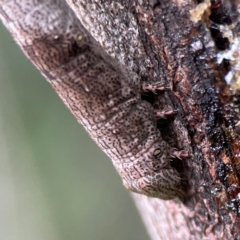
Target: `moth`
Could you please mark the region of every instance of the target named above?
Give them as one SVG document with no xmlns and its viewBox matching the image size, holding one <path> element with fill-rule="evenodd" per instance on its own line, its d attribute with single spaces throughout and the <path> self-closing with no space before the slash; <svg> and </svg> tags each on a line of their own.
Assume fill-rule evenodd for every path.
<svg viewBox="0 0 240 240">
<path fill-rule="evenodd" d="M 184 195 L 179 173 L 170 164 L 172 157 L 181 156 L 182 152 L 171 148 L 167 142 L 163 140 L 160 132 L 157 128 L 156 115 L 163 117 L 169 113 L 161 112 L 155 113 L 152 105 L 141 98 L 141 92 L 159 89 L 164 91 L 164 88 L 148 83 L 143 84 L 138 75 L 128 70 L 106 54 L 84 28 L 81 23 L 63 0 L 15 0 L 11 1 L 0 1 L 0 12 L 2 20 L 26 55 L 41 72 L 76 118 L 85 128 L 98 145 L 111 159 L 122 179 L 124 186 L 131 191 L 153 197 L 164 199 L 170 199 Z"/>
</svg>

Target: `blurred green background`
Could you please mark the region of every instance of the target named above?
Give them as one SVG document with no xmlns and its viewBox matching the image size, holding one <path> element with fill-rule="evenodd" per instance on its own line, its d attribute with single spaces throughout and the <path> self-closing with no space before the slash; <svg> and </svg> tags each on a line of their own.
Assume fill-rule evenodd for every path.
<svg viewBox="0 0 240 240">
<path fill-rule="evenodd" d="M 95 144 L 63 104 L 50 86 L 24 56 L 7 31 L 0 23 L 0 189 L 1 193 L 0 200 L 0 240 L 7 240 L 136 240 L 150 240 L 129 193 L 123 187 L 120 179 L 110 161 Z"/>
</svg>

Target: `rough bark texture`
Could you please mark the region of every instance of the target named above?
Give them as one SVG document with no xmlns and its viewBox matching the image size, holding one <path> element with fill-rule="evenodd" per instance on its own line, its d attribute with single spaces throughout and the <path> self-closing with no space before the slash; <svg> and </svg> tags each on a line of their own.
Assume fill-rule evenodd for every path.
<svg viewBox="0 0 240 240">
<path fill-rule="evenodd" d="M 142 80 L 151 83 L 156 82 L 169 89 L 165 91 L 158 91 L 154 94 L 149 93 L 145 98 L 152 103 L 154 108 L 163 110 L 174 109 L 176 114 L 166 119 L 158 120 L 158 126 L 164 140 L 172 147 L 189 152 L 192 156 L 181 161 L 172 160 L 172 167 L 176 168 L 182 178 L 182 185 L 187 192 L 183 199 L 165 201 L 134 194 L 134 198 L 141 212 L 153 239 L 240 239 L 240 182 L 239 109 L 239 43 L 240 5 L 236 0 L 216 1 L 201 3 L 196 1 L 184 0 L 139 1 L 135 0 L 125 1 L 121 0 L 111 1 L 93 1 L 66 0 L 70 5 L 87 29 L 103 47 L 108 54 L 136 73 Z M 11 27 L 10 20 L 3 15 L 6 24 L 20 44 L 22 39 L 15 33 L 16 29 Z M 44 75 L 49 77 L 48 70 L 44 70 Z M 4 6 L 9 1 L 0 1 Z M 32 59 L 31 53 L 27 56 Z M 17 1 L 11 1 L 14 5 Z"/>
<path fill-rule="evenodd" d="M 154 239 L 182 239 L 240 239 L 240 226 L 239 213 L 240 209 L 239 164 L 239 144 L 238 125 L 239 114 L 238 91 L 239 62 L 238 58 L 239 50 L 239 3 L 235 1 L 219 1 L 205 2 L 200 5 L 193 1 L 128 1 L 127 5 L 124 1 L 68 1 L 85 26 L 109 54 L 136 72 L 143 78 L 153 81 L 161 82 L 165 86 L 169 86 L 172 91 L 166 92 L 163 98 L 159 98 L 160 106 L 169 106 L 169 100 L 178 112 L 173 122 L 168 120 L 158 124 L 163 136 L 170 143 L 178 148 L 192 151 L 193 157 L 182 164 L 176 164 L 176 168 L 182 173 L 189 190 L 189 194 L 182 205 L 177 201 L 163 203 L 159 200 L 136 196 L 137 201 L 151 234 Z M 234 59 L 222 53 L 231 52 L 236 55 Z M 230 71 L 233 77 L 229 80 L 225 78 Z M 181 220 L 177 221 L 178 211 L 182 213 Z M 162 214 L 163 209 L 168 209 L 168 214 Z M 227 86 L 225 79 L 229 82 Z"/>
</svg>

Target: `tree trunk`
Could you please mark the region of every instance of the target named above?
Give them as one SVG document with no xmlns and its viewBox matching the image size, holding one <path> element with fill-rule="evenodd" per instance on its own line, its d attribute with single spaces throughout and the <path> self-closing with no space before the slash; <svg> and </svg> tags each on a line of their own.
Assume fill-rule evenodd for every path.
<svg viewBox="0 0 240 240">
<path fill-rule="evenodd" d="M 240 62 L 239 58 L 240 48 L 240 4 L 234 0 L 216 0 L 201 2 L 186 0 L 164 0 L 158 1 L 122 0 L 92 1 L 67 0 L 84 26 L 113 59 L 107 56 L 94 41 L 88 33 L 80 27 L 80 23 L 63 1 L 46 1 L 48 12 L 41 12 L 36 22 L 24 22 L 27 13 L 41 3 L 40 1 L 21 0 L 28 4 L 22 4 L 25 8 L 19 6 L 16 1 L 6 1 L 0 0 L 0 13 L 3 21 L 27 56 L 44 75 L 76 117 L 78 117 L 73 107 L 75 103 L 68 100 L 68 94 L 64 94 L 58 81 L 51 81 L 58 78 L 59 70 L 68 72 L 69 64 L 78 51 L 72 42 L 72 49 L 61 48 L 61 34 L 57 30 L 47 28 L 48 21 L 55 17 L 57 21 L 59 17 L 66 18 L 61 21 L 71 23 L 79 32 L 75 35 L 84 36 L 93 43 L 93 50 L 102 56 L 97 60 L 107 64 L 115 59 L 128 69 L 123 71 L 117 64 L 113 65 L 121 78 L 122 71 L 126 73 L 131 77 L 130 71 L 138 75 L 143 82 L 154 83 L 164 87 L 166 91 L 157 91 L 143 95 L 144 99 L 152 103 L 154 108 L 166 111 L 174 109 L 175 114 L 166 119 L 162 118 L 158 120 L 158 128 L 161 132 L 163 139 L 172 147 L 188 153 L 190 157 L 182 157 L 182 161 L 174 158 L 170 164 L 179 172 L 185 195 L 179 199 L 166 201 L 141 195 L 134 194 L 134 198 L 145 222 L 152 239 L 240 239 L 240 179 L 239 110 L 240 102 L 239 80 Z M 51 52 L 59 61 L 52 60 L 46 52 Z M 65 90 L 71 86 L 64 85 Z M 63 64 L 68 67 L 62 69 Z M 37 27 L 33 25 L 39 23 Z"/>
</svg>

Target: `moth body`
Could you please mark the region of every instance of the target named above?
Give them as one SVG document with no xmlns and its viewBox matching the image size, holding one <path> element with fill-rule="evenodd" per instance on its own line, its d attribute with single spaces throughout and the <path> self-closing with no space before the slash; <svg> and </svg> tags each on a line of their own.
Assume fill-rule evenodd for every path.
<svg viewBox="0 0 240 240">
<path fill-rule="evenodd" d="M 160 132 L 157 128 L 156 119 L 152 105 L 146 101 L 141 99 L 141 81 L 137 75 L 128 71 L 104 53 L 96 42 L 84 28 L 80 22 L 63 1 L 21 0 L 16 5 L 15 1 L 10 1 L 0 6 L 0 12 L 3 19 L 8 19 L 7 27 L 14 30 L 14 37 L 28 57 L 47 79 L 70 110 L 104 152 L 111 158 L 114 165 L 121 177 L 126 188 L 132 191 L 152 197 L 157 197 L 163 199 L 170 199 L 182 195 L 180 174 L 171 166 L 171 147 L 163 140 Z"/>
</svg>

